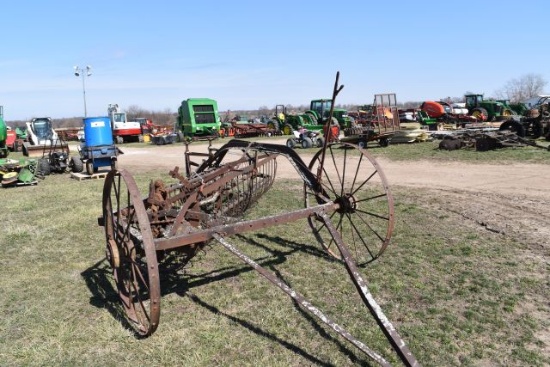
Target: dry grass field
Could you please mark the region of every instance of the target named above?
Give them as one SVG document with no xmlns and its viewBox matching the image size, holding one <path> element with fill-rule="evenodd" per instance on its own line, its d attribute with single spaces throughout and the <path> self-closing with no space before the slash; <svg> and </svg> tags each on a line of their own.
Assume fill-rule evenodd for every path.
<svg viewBox="0 0 550 367">
<path fill-rule="evenodd" d="M 329 366 L 371 365 L 369 358 L 301 309 L 296 303 L 219 245 L 212 243 L 182 271 L 163 279 L 160 326 L 150 338 L 137 338 L 127 326 L 105 255 L 103 229 L 96 224 L 101 212 L 102 180 L 74 180 L 68 174 L 47 176 L 35 186 L 0 189 L 3 215 L 0 236 L 0 364 L 4 366 L 296 366 L 312 365 Z M 391 244 L 382 257 L 362 269 L 370 291 L 423 366 L 550 366 L 550 231 L 550 175 L 549 152 L 531 147 L 480 153 L 469 151 L 442 152 L 434 149 L 435 142 L 370 149 L 388 176 L 395 203 L 396 226 Z M 232 237 L 228 240 L 300 292 L 369 346 L 396 365 L 400 364 L 384 337 L 360 301 L 342 264 L 325 255 L 303 220 L 298 222 Z M 119 165 L 132 172 L 143 194 L 152 178 L 168 179 L 168 170 L 183 163 L 183 146 L 135 145 L 124 147 Z M 248 219 L 301 207 L 302 183 L 282 165 L 273 189 L 246 215 Z M 315 150 L 297 150 L 307 160 Z"/>
</svg>

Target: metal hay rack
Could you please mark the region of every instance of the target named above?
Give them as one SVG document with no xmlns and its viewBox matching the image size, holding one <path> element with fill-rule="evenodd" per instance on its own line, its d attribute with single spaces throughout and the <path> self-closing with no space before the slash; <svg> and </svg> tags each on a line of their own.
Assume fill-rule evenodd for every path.
<svg viewBox="0 0 550 367">
<path fill-rule="evenodd" d="M 327 253 L 342 261 L 363 303 L 369 310 L 403 364 L 409 366 L 419 365 L 401 337 L 373 298 L 359 270 L 359 266 L 378 258 L 388 246 L 394 227 L 393 199 L 383 173 L 376 161 L 364 150 L 353 144 L 344 143 L 324 144 L 307 166 L 295 151 L 283 145 L 254 143 L 238 140 L 231 140 L 217 151 L 204 155 L 208 158 L 199 164 L 192 162 L 193 153 L 186 151 L 186 176 L 182 175 L 177 167 L 169 173 L 176 181 L 170 185 L 160 180 L 151 181 L 148 195 L 143 198 L 130 172 L 125 170 L 111 171 L 106 178 L 103 193 L 103 217 L 99 220 L 105 231 L 107 258 L 112 268 L 120 299 L 129 322 L 139 335 L 146 336 L 153 334 L 159 325 L 161 300 L 160 273 L 167 257 L 176 258 L 182 267 L 209 242 L 218 243 L 250 266 L 296 301 L 304 310 L 308 311 L 381 365 L 389 365 L 388 361 L 354 337 L 272 273 L 241 252 L 227 240 L 230 236 L 303 219 L 307 220 L 316 239 Z M 303 180 L 304 190 L 304 208 L 267 217 L 243 221 L 242 216 L 273 184 L 277 170 L 277 157 L 286 157 Z M 333 92 L 333 102 L 343 87 L 338 85 L 339 74 L 337 74 Z"/>
</svg>

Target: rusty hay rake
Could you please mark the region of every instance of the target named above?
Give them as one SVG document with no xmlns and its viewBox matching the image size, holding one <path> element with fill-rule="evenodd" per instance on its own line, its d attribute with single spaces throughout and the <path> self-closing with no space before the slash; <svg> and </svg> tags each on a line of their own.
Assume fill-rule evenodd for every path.
<svg viewBox="0 0 550 367">
<path fill-rule="evenodd" d="M 354 345 L 380 365 L 389 365 L 388 361 L 353 336 L 274 274 L 262 267 L 227 240 L 233 235 L 306 219 L 316 239 L 328 254 L 342 261 L 363 303 L 369 310 L 403 364 L 409 366 L 419 365 L 403 340 L 374 299 L 359 271 L 359 267 L 378 258 L 388 246 L 394 227 L 393 199 L 383 172 L 375 160 L 364 150 L 352 144 L 326 142 L 307 165 L 295 151 L 283 145 L 267 144 L 232 140 L 211 154 L 201 154 L 206 157 L 200 165 L 191 160 L 200 154 L 186 151 L 186 174 L 182 175 L 177 167 L 169 173 L 175 182 L 170 184 L 157 180 L 151 182 L 148 195 L 143 198 L 132 175 L 124 169 L 111 171 L 106 178 L 103 190 L 103 215 L 99 221 L 105 232 L 107 258 L 112 268 L 120 300 L 129 322 L 140 336 L 152 335 L 159 325 L 161 301 L 160 275 L 169 257 L 183 267 L 208 243 L 218 243 L 291 297 L 303 308 Z M 304 208 L 257 219 L 242 220 L 243 214 L 267 192 L 273 184 L 277 170 L 277 159 L 282 156 L 287 158 L 303 181 Z M 333 92 L 333 102 L 343 87 L 338 85 L 339 74 L 337 74 Z"/>
</svg>

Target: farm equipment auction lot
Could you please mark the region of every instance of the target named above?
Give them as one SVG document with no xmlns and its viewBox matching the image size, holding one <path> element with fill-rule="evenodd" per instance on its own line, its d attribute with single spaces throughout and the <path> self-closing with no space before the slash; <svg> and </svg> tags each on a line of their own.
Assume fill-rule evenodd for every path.
<svg viewBox="0 0 550 367">
<path fill-rule="evenodd" d="M 244 365 L 360 364 L 365 362 L 362 356 L 336 338 L 320 331 L 322 327 L 302 314 L 288 299 L 237 263 L 216 256 L 215 246 L 190 271 L 189 290 L 170 286 L 163 294 L 163 321 L 156 336 L 143 341 L 134 340 L 113 316 L 117 314 L 118 298 L 102 281 L 101 255 L 104 239 L 90 219 L 97 217 L 100 207 L 101 183 L 71 181 L 61 176 L 52 176 L 36 187 L 1 191 L 6 210 L 11 213 L 1 238 L 7 259 L 0 270 L 2 293 L 11 295 L 10 299 L 3 299 L 2 344 L 0 351 L 9 365 L 36 363 L 69 364 L 73 362 L 108 364 L 123 359 L 130 364 L 165 365 L 230 365 L 240 361 Z M 392 243 L 384 255 L 365 270 L 367 283 L 418 359 L 426 365 L 480 364 L 494 362 L 509 365 L 543 365 L 550 357 L 548 281 L 550 177 L 548 164 L 502 164 L 420 161 L 394 161 L 384 158 L 384 149 L 410 149 L 414 146 L 391 146 L 372 150 L 386 175 L 395 198 L 397 223 Z M 299 248 L 315 253 L 317 243 L 300 235 L 303 229 L 289 226 L 288 233 L 299 233 L 289 238 L 278 231 L 267 233 L 268 241 L 252 234 L 249 238 L 260 245 L 273 248 L 257 255 L 264 265 L 282 271 L 285 281 L 300 283 L 300 278 L 285 278 L 287 271 L 296 275 L 296 266 L 304 266 L 305 284 L 329 283 L 320 299 L 332 303 L 326 292 L 333 292 L 341 266 L 327 266 L 327 259 L 320 256 L 301 256 Z M 179 144 L 152 148 L 125 146 L 118 164 L 140 178 L 142 184 L 177 165 L 183 167 L 183 146 Z M 38 196 L 51 183 L 60 187 L 73 187 L 77 195 L 59 194 L 59 204 L 45 208 L 39 202 L 20 204 L 32 192 Z M 276 181 L 295 178 L 295 169 L 280 159 Z M 274 192 L 279 195 L 301 194 L 301 184 L 288 185 Z M 382 350 L 386 344 L 364 330 L 366 342 Z M 346 307 L 347 323 L 353 328 L 355 316 L 353 299 Z M 59 214 L 56 221 L 35 222 L 37 216 L 49 216 Z M 298 150 L 307 163 L 315 150 Z M 191 149 L 206 149 L 206 144 L 193 142 Z M 36 239 L 36 232 L 43 227 L 51 229 Z M 13 293 L 17 287 L 28 290 L 25 294 Z M 56 206 L 72 214 L 65 218 Z M 439 152 L 447 158 L 457 152 Z M 226 270 L 219 271 L 221 262 L 226 261 Z M 532 336 L 522 325 L 531 325 Z M 82 343 L 68 342 L 78 338 Z M 263 140 L 272 143 L 278 139 Z"/>
</svg>

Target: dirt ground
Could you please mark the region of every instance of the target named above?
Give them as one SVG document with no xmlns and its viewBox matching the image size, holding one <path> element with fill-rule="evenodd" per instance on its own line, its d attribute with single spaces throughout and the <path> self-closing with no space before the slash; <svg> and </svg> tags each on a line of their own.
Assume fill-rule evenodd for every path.
<svg viewBox="0 0 550 367">
<path fill-rule="evenodd" d="M 515 237 L 532 246 L 538 256 L 550 267 L 550 209 L 550 166 L 537 164 L 517 164 L 502 165 L 449 162 L 441 163 L 425 161 L 413 161 L 401 162 L 377 159 L 388 180 L 390 187 L 420 188 L 428 191 L 430 196 L 436 196 L 440 205 L 445 205 L 447 209 L 461 215 L 466 219 L 485 227 L 489 230 Z M 119 168 L 126 168 L 131 171 L 147 167 L 166 167 L 167 171 L 177 166 L 183 167 L 185 147 L 179 144 L 147 148 L 136 148 L 122 147 L 123 154 L 119 156 Z M 298 178 L 295 170 L 288 160 L 283 158 L 278 160 L 277 178 Z M 208 146 L 204 143 L 190 144 L 190 151 L 206 153 Z M 271 138 L 264 142 L 285 144 L 283 138 Z M 297 150 L 307 164 L 310 160 L 312 155 L 303 154 Z M 220 147 L 225 141 L 213 143 L 214 148 Z"/>
</svg>

